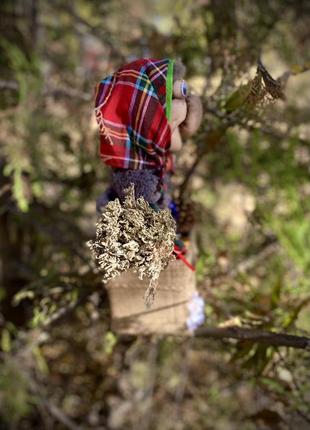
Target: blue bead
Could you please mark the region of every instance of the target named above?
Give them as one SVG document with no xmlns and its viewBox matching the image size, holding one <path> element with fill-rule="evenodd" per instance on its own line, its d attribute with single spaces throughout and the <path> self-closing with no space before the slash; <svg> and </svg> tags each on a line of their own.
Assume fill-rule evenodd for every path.
<svg viewBox="0 0 310 430">
<path fill-rule="evenodd" d="M 186 98 L 188 91 L 188 87 L 186 81 L 183 80 L 182 83 L 181 88 L 181 92 L 184 98 L 185 96 Z"/>
<path fill-rule="evenodd" d="M 174 219 L 178 221 L 179 215 L 178 209 L 174 201 L 171 201 L 169 205 L 169 208 Z"/>
</svg>

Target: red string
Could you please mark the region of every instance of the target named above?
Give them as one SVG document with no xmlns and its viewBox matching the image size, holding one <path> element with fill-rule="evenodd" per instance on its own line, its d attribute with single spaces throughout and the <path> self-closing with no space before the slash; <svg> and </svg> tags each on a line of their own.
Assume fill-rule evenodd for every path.
<svg viewBox="0 0 310 430">
<path fill-rule="evenodd" d="M 185 265 L 191 269 L 193 271 L 195 271 L 195 267 L 188 261 L 184 255 L 186 252 L 186 250 L 185 249 L 181 249 L 179 246 L 175 245 L 174 246 L 174 253 L 176 254 L 176 258 L 179 259 L 181 259 Z"/>
</svg>

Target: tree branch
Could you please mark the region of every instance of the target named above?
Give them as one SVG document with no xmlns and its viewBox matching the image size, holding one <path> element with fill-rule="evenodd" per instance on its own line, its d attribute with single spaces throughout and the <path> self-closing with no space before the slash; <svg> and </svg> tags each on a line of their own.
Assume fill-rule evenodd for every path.
<svg viewBox="0 0 310 430">
<path fill-rule="evenodd" d="M 11 80 L 6 80 L 0 79 L 0 89 L 15 90 L 16 92 L 19 88 L 19 85 L 17 81 Z"/>
<path fill-rule="evenodd" d="M 81 430 L 82 428 L 74 423 L 70 418 L 63 413 L 63 411 L 49 401 L 45 400 L 43 400 L 43 404 L 51 415 L 60 423 L 66 428 L 70 430 Z"/>
<path fill-rule="evenodd" d="M 43 96 L 48 96 L 79 99 L 85 102 L 89 102 L 92 98 L 92 94 L 84 92 L 78 89 L 69 87 L 57 87 L 59 88 L 46 86 L 43 89 Z M 18 82 L 14 80 L 4 80 L 0 79 L 0 89 L 10 90 L 14 91 L 18 91 L 20 87 Z"/>
<path fill-rule="evenodd" d="M 199 337 L 221 339 L 234 339 L 267 344 L 271 346 L 282 346 L 291 347 L 297 349 L 303 349 L 310 350 L 310 338 L 302 336 L 298 336 L 281 333 L 277 333 L 234 326 L 232 327 L 223 328 L 211 327 L 204 327 L 200 328 L 195 331 L 195 337 Z"/>
</svg>

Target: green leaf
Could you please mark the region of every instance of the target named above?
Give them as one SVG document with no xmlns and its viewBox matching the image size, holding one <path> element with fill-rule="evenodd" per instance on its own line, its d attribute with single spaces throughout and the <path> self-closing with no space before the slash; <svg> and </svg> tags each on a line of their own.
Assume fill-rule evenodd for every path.
<svg viewBox="0 0 310 430">
<path fill-rule="evenodd" d="M 47 363 L 42 353 L 40 348 L 37 346 L 32 349 L 32 352 L 36 360 L 38 367 L 43 374 L 48 374 L 49 372 L 48 364 Z"/>
<path fill-rule="evenodd" d="M 117 342 L 117 337 L 110 331 L 108 331 L 105 335 L 103 344 L 104 352 L 109 355 L 112 353 Z"/>
<path fill-rule="evenodd" d="M 242 85 L 228 97 L 224 106 L 227 111 L 232 112 L 238 109 L 244 105 L 250 93 L 251 89 L 251 82 L 248 83 L 243 85 Z"/>
<path fill-rule="evenodd" d="M 21 169 L 15 168 L 14 174 L 13 177 L 13 194 L 16 200 L 17 204 L 19 208 L 22 212 L 27 212 L 29 208 L 29 203 L 25 195 L 25 189 L 23 181 Z"/>
<path fill-rule="evenodd" d="M 3 351 L 7 353 L 11 351 L 11 337 L 10 333 L 8 329 L 4 328 L 2 331 L 1 340 L 1 347 Z"/>
</svg>

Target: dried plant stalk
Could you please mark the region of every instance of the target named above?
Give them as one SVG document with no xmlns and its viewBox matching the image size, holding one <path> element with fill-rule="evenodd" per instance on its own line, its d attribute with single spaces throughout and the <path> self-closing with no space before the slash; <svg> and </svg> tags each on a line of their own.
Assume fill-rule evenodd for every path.
<svg viewBox="0 0 310 430">
<path fill-rule="evenodd" d="M 149 286 L 145 293 L 145 303 L 147 307 L 151 306 L 154 300 L 158 279 L 161 272 L 173 258 L 174 241 L 176 236 L 176 226 L 169 210 L 155 211 L 143 197 L 135 199 L 134 185 L 126 191 L 126 196 L 123 204 L 117 199 L 108 203 L 103 210 L 100 218 L 97 223 L 96 238 L 87 243 L 100 270 L 103 274 L 103 283 L 131 268 L 137 273 L 140 279 L 146 277 L 150 279 Z"/>
</svg>

